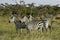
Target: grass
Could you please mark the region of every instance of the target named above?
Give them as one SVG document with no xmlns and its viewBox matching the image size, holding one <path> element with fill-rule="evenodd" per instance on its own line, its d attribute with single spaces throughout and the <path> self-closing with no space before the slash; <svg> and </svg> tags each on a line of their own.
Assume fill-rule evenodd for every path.
<svg viewBox="0 0 60 40">
<path fill-rule="evenodd" d="M 53 23 L 52 27 L 53 27 L 51 34 L 49 31 L 47 33 L 46 31 L 42 32 L 42 33 L 36 30 L 31 32 L 32 33 L 27 33 L 26 29 L 23 29 L 21 33 L 20 34 L 20 30 L 17 34 L 16 32 L 14 23 L 9 23 L 8 20 L 9 17 L 4 17 L 0 16 L 0 40 L 60 40 L 60 25 L 57 23 Z"/>
</svg>

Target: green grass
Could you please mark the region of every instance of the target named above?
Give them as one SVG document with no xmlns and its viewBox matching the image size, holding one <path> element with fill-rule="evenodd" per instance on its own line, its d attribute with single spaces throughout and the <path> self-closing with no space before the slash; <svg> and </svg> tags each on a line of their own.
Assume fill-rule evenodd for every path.
<svg viewBox="0 0 60 40">
<path fill-rule="evenodd" d="M 31 32 L 32 33 L 27 33 L 27 30 L 25 29 L 24 28 L 20 34 L 20 30 L 17 34 L 16 32 L 14 23 L 9 23 L 8 20 L 9 17 L 4 17 L 0 16 L 0 40 L 60 40 L 60 25 L 57 23 L 53 23 L 52 27 L 53 27 L 51 34 L 49 31 L 47 33 L 46 31 L 42 32 L 42 33 L 36 30 Z"/>
</svg>

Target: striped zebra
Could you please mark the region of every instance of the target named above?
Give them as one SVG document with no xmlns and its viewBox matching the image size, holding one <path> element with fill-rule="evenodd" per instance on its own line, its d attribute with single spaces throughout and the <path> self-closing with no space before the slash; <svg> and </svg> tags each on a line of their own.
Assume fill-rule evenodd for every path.
<svg viewBox="0 0 60 40">
<path fill-rule="evenodd" d="M 22 20 L 25 20 L 22 22 L 26 22 L 24 23 L 26 24 L 29 31 L 31 32 L 31 30 L 39 29 L 42 33 L 44 27 L 46 30 L 47 32 L 50 26 L 49 25 L 49 21 L 47 20 L 38 20 L 33 17 L 31 16 L 33 15 L 28 15 L 31 17 L 27 18 L 25 15 Z"/>
<path fill-rule="evenodd" d="M 34 19 L 34 17 L 31 19 L 31 16 L 28 18 L 25 16 L 20 21 L 17 17 L 13 16 L 9 19 L 9 22 L 14 22 L 16 26 L 16 31 L 18 31 L 18 29 L 26 28 L 28 30 L 28 32 L 31 32 L 32 30 L 36 30 L 39 29 L 42 33 L 43 29 L 45 27 L 46 30 L 48 30 L 49 22 L 47 20 L 36 20 L 36 19 Z M 31 19 L 31 20 L 30 20 Z"/>
<path fill-rule="evenodd" d="M 21 32 L 23 28 L 26 28 L 26 26 L 24 22 L 20 22 L 22 21 L 17 18 L 18 17 L 13 16 L 9 19 L 9 24 L 10 22 L 14 22 L 14 23 L 16 27 L 16 32 L 18 32 L 18 29 L 21 29 Z"/>
</svg>

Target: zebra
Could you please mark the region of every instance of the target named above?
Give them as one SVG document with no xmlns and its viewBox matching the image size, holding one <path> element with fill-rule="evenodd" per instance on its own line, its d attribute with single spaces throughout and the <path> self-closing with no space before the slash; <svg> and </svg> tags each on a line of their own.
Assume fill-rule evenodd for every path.
<svg viewBox="0 0 60 40">
<path fill-rule="evenodd" d="M 29 32 L 31 32 L 33 30 L 37 30 L 37 29 L 42 32 L 44 27 L 45 27 L 46 30 L 48 30 L 48 26 L 49 24 L 47 23 L 50 23 L 46 20 L 37 20 L 33 19 L 31 20 L 30 21 L 31 17 L 29 18 L 28 19 L 25 15 L 20 21 L 17 17 L 13 16 L 9 19 L 9 22 L 14 22 L 16 26 L 16 31 L 18 31 L 18 29 L 26 28 L 28 31 Z"/>
<path fill-rule="evenodd" d="M 31 30 L 35 29 L 33 30 L 38 29 L 40 29 L 38 30 L 42 32 L 44 27 L 46 30 L 47 31 L 50 26 L 49 25 L 49 21 L 47 20 L 38 20 L 33 17 L 32 16 L 31 14 L 29 18 L 29 20 L 26 16 L 23 18 L 25 23 L 28 28 L 28 29 L 31 33 Z"/>
<path fill-rule="evenodd" d="M 26 26 L 24 22 L 20 22 L 22 21 L 17 18 L 18 17 L 13 16 L 9 19 L 9 24 L 10 22 L 14 22 L 14 23 L 16 27 L 16 32 L 18 32 L 18 29 L 21 29 L 22 32 L 22 28 L 26 28 Z"/>
</svg>

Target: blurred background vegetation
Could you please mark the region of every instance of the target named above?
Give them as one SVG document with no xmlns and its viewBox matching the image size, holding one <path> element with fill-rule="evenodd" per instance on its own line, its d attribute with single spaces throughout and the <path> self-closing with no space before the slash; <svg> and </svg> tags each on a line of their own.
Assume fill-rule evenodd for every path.
<svg viewBox="0 0 60 40">
<path fill-rule="evenodd" d="M 20 3 L 19 5 L 16 1 L 16 4 L 10 4 L 6 3 L 4 4 L 0 4 L 0 16 L 11 15 L 11 14 L 15 14 L 19 16 L 28 15 L 30 14 L 34 16 L 35 17 L 48 14 L 51 14 L 55 16 L 56 14 L 60 14 L 60 9 L 59 5 L 52 6 L 48 5 L 45 5 L 35 6 L 35 3 L 27 4 L 26 5 L 24 1 L 20 1 Z"/>
</svg>

